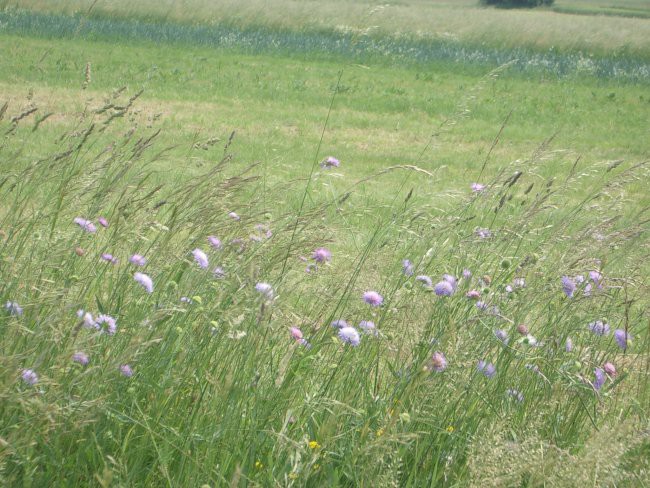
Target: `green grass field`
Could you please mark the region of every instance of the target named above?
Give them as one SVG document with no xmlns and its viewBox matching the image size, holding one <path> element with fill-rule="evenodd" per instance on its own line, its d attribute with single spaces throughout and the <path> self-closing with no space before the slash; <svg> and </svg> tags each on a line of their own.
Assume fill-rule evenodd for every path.
<svg viewBox="0 0 650 488">
<path fill-rule="evenodd" d="M 558 0 L 552 8 L 532 11 L 484 9 L 469 1 L 354 2 L 350 0 L 211 2 L 0 1 L 0 348 L 0 483 L 4 486 L 578 486 L 650 486 L 648 284 L 650 77 L 650 6 L 644 1 Z M 343 318 L 361 334 L 358 346 L 353 333 L 329 324 Z M 384 299 L 376 308 L 360 298 L 371 289 Z M 331 251 L 331 261 L 316 262 L 313 252 L 321 246 Z M 153 279 L 153 291 L 133 280 L 137 271 Z M 74 218 L 92 219 L 96 228 L 86 233 Z M 143 268 L 128 261 L 136 252 L 148 260 Z M 321 167 L 328 155 L 340 159 L 340 167 Z M 255 290 L 258 283 L 269 283 L 274 293 Z M 222 246 L 210 246 L 207 236 L 219 236 Z"/>
</svg>

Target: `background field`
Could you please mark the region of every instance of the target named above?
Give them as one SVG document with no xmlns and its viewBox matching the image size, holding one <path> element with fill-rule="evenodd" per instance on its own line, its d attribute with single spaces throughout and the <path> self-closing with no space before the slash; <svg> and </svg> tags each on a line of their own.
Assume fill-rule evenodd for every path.
<svg viewBox="0 0 650 488">
<path fill-rule="evenodd" d="M 644 0 L 557 1 L 552 9 L 528 11 L 484 9 L 469 1 L 354 2 L 350 0 L 209 2 L 205 0 L 141 1 L 0 1 L 0 109 L 7 103 L 0 121 L 0 300 L 24 304 L 24 318 L 0 314 L 2 357 L 0 481 L 10 485 L 209 486 L 519 486 L 648 485 L 648 350 L 648 161 L 650 130 L 650 7 Z M 225 281 L 205 280 L 187 253 L 215 232 L 226 242 L 255 235 L 260 222 L 273 230 L 273 239 L 209 255 L 229 270 Z M 470 267 L 474 275 L 448 303 L 401 274 L 401 260 L 407 258 L 434 280 Z M 328 322 L 340 318 L 374 320 L 382 334 L 353 349 L 337 340 Z M 599 269 L 606 277 L 605 291 L 571 301 L 563 295 L 559 278 Z M 76 308 L 118 315 L 121 332 L 111 339 L 73 326 Z M 150 297 L 133 286 L 128 254 L 146 251 L 157 291 Z M 633 347 L 621 352 L 611 336 L 599 341 L 585 324 L 601 319 L 633 333 Z M 112 227 L 91 239 L 70 229 L 73 216 L 108 214 Z M 302 260 L 320 245 L 332 249 L 332 263 L 309 275 Z M 490 305 L 498 305 L 502 315 L 482 315 L 463 296 L 470 286 L 479 288 Z M 593 370 L 612 360 L 621 373 L 598 392 L 592 386 Z M 433 351 L 443 349 L 451 366 L 442 376 L 424 372 Z M 274 304 L 261 304 L 252 287 L 258 281 L 270 281 L 280 296 Z M 517 339 L 516 324 L 525 322 L 546 346 L 537 348 Z M 358 297 L 366 289 L 379 289 L 386 305 L 372 312 Z M 93 358 L 88 369 L 71 368 L 69 356 L 82 346 Z M 20 371 L 33 366 L 41 376 L 41 391 L 20 383 Z M 475 370 L 481 358 L 496 362 L 499 376 L 490 382 Z M 289 325 L 299 326 L 314 347 L 302 349 L 287 336 Z M 115 268 L 96 266 L 102 251 L 121 256 Z M 341 159 L 341 167 L 325 172 L 317 164 L 329 154 Z M 130 384 L 115 371 L 128 360 L 137 370 Z M 507 348 L 493 337 L 497 326 L 508 330 L 513 340 Z M 509 296 L 503 289 L 524 276 L 527 287 Z M 525 393 L 522 405 L 503 393 L 513 387 Z M 473 195 L 469 185 L 477 180 L 489 185 L 484 194 Z M 478 239 L 476 229 L 492 228 L 494 239 Z M 577 344 L 572 355 L 563 351 L 568 336 Z M 238 225 L 226 216 L 232 209 L 244 217 Z M 79 245 L 86 250 L 83 259 L 72 252 Z"/>
</svg>

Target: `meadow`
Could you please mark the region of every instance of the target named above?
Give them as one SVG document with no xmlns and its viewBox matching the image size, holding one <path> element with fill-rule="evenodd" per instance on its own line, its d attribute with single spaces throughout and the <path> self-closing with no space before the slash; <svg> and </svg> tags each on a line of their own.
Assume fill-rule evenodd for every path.
<svg viewBox="0 0 650 488">
<path fill-rule="evenodd" d="M 650 23 L 646 1 L 558 1 L 552 9 L 529 11 L 481 9 L 473 2 L 398 2 L 389 6 L 349 1 L 273 2 L 26 1 L 3 3 L 0 12 L 0 253 L 0 484 L 8 486 L 641 486 L 650 485 L 648 287 L 648 133 L 650 118 Z"/>
</svg>

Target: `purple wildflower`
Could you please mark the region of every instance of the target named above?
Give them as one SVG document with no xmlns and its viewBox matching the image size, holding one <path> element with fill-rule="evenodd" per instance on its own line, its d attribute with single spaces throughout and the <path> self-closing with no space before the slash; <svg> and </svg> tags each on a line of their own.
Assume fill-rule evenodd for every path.
<svg viewBox="0 0 650 488">
<path fill-rule="evenodd" d="M 599 320 L 600 321 L 591 322 L 588 326 L 591 331 L 595 334 L 599 336 L 604 336 L 609 334 L 610 328 L 609 324 L 603 322 Z"/>
<path fill-rule="evenodd" d="M 99 223 L 102 227 L 107 228 L 109 227 L 109 224 L 106 218 L 102 217 L 99 217 L 98 220 Z"/>
<path fill-rule="evenodd" d="M 328 169 L 334 167 L 339 167 L 340 165 L 340 161 L 336 158 L 332 156 L 328 156 L 327 158 L 320 163 L 321 168 Z"/>
<path fill-rule="evenodd" d="M 478 362 L 477 369 L 487 377 L 489 378 L 493 378 L 496 374 L 496 367 L 491 363 L 487 363 L 486 361 L 482 360 Z"/>
<path fill-rule="evenodd" d="M 364 301 L 365 302 L 370 305 L 374 307 L 380 306 L 383 302 L 383 298 L 378 292 L 374 291 L 366 291 L 363 295 L 362 297 Z"/>
<path fill-rule="evenodd" d="M 475 233 L 479 238 L 484 239 L 488 238 L 492 236 L 492 234 L 490 230 L 486 228 L 476 228 Z"/>
<path fill-rule="evenodd" d="M 515 278 L 513 281 L 514 286 L 517 288 L 524 288 L 525 286 L 525 279 L 523 278 Z"/>
<path fill-rule="evenodd" d="M 102 314 L 96 318 L 95 323 L 95 327 L 99 330 L 107 333 L 110 335 L 115 335 L 117 328 L 116 319 L 108 315 Z M 102 327 L 105 323 L 106 327 Z"/>
<path fill-rule="evenodd" d="M 515 389 L 508 389 L 506 392 L 507 395 L 512 398 L 521 403 L 524 401 L 524 397 L 522 393 L 519 391 Z"/>
<path fill-rule="evenodd" d="M 417 281 L 423 283 L 426 287 L 431 288 L 433 285 L 432 280 L 429 276 L 425 275 L 419 275 L 414 279 Z"/>
<path fill-rule="evenodd" d="M 208 258 L 206 254 L 201 250 L 197 248 L 192 251 L 192 254 L 194 258 L 197 263 L 202 269 L 206 269 L 209 265 Z"/>
<path fill-rule="evenodd" d="M 625 351 L 628 346 L 628 342 L 632 341 L 632 336 L 626 330 L 620 329 L 616 329 L 614 332 L 614 337 L 618 345 L 621 349 Z"/>
<path fill-rule="evenodd" d="M 448 281 L 444 280 L 439 282 L 435 285 L 434 290 L 435 294 L 439 296 L 451 296 L 454 292 L 453 285 Z"/>
<path fill-rule="evenodd" d="M 454 291 L 456 290 L 457 284 L 457 278 L 452 275 L 448 274 L 444 274 L 443 276 L 443 280 L 451 284 Z"/>
<path fill-rule="evenodd" d="M 126 364 L 120 366 L 120 372 L 126 377 L 132 377 L 134 372 L 133 371 L 130 365 Z"/>
<path fill-rule="evenodd" d="M 218 266 L 214 268 L 213 273 L 214 277 L 217 279 L 223 279 L 226 275 L 226 273 L 223 267 L 219 266 Z"/>
<path fill-rule="evenodd" d="M 240 221 L 241 219 L 239 215 L 237 213 L 233 212 L 229 212 L 228 216 L 234 220 L 236 221 Z"/>
<path fill-rule="evenodd" d="M 508 335 L 506 331 L 501 329 L 495 329 L 494 334 L 502 343 L 507 344 L 508 342 Z"/>
<path fill-rule="evenodd" d="M 108 262 L 112 264 L 117 264 L 118 260 L 119 259 L 115 258 L 112 254 L 106 253 L 104 253 L 101 255 L 101 259 Z"/>
<path fill-rule="evenodd" d="M 335 328 L 337 328 L 339 329 L 348 327 L 348 325 L 346 321 L 342 319 L 339 319 L 332 321 L 330 325 Z"/>
<path fill-rule="evenodd" d="M 512 293 L 513 291 L 513 287 L 511 285 L 507 285 L 505 288 L 505 291 L 508 293 Z"/>
<path fill-rule="evenodd" d="M 22 369 L 21 377 L 23 381 L 29 385 L 33 386 L 37 383 L 39 378 L 35 371 L 31 369 L 24 369 L 23 371 Z"/>
<path fill-rule="evenodd" d="M 134 280 L 140 284 L 148 293 L 152 293 L 154 288 L 152 280 L 149 276 L 143 273 L 137 272 L 134 275 Z"/>
<path fill-rule="evenodd" d="M 147 259 L 143 256 L 138 254 L 134 254 L 129 258 L 129 262 L 135 265 L 140 266 L 145 266 L 147 262 Z"/>
<path fill-rule="evenodd" d="M 328 249 L 321 247 L 322 248 L 318 248 L 313 252 L 312 257 L 316 262 L 321 263 L 326 262 L 331 260 L 331 253 Z"/>
<path fill-rule="evenodd" d="M 596 271 L 590 271 L 589 273 L 589 277 L 599 288 L 603 288 L 601 283 L 603 278 L 603 276 L 600 272 Z"/>
<path fill-rule="evenodd" d="M 604 384 L 606 380 L 605 371 L 601 368 L 595 368 L 594 373 L 595 378 L 592 384 L 595 390 L 600 390 Z"/>
<path fill-rule="evenodd" d="M 413 265 L 409 259 L 404 259 L 402 262 L 402 267 L 404 275 L 408 276 L 412 276 L 414 273 L 414 269 Z"/>
<path fill-rule="evenodd" d="M 471 186 L 472 191 L 476 193 L 481 192 L 487 187 L 483 184 L 477 183 L 472 183 Z"/>
<path fill-rule="evenodd" d="M 444 371 L 447 367 L 447 360 L 442 352 L 436 351 L 432 356 L 430 362 L 430 366 L 432 370 L 436 372 L 440 372 Z"/>
<path fill-rule="evenodd" d="M 576 284 L 572 279 L 567 276 L 563 276 L 562 279 L 562 284 L 563 290 L 567 297 L 572 298 L 574 294 L 576 288 Z"/>
<path fill-rule="evenodd" d="M 193 302 L 193 300 L 191 298 L 184 296 L 180 298 L 180 301 L 183 303 L 192 304 Z"/>
<path fill-rule="evenodd" d="M 567 337 L 565 344 L 565 351 L 568 352 L 572 352 L 573 348 L 573 342 L 571 338 L 569 337 Z"/>
<path fill-rule="evenodd" d="M 604 371 L 611 377 L 616 376 L 617 373 L 614 364 L 610 362 L 606 362 L 603 366 Z"/>
<path fill-rule="evenodd" d="M 89 358 L 87 354 L 83 352 L 75 352 L 72 357 L 73 361 L 85 366 L 89 363 Z"/>
<path fill-rule="evenodd" d="M 349 344 L 355 347 L 360 344 L 360 336 L 357 330 L 353 327 L 344 327 L 339 330 L 338 335 L 340 339 L 344 342 Z"/>
<path fill-rule="evenodd" d="M 374 323 L 374 322 L 370 321 L 362 320 L 364 321 L 360 321 L 359 326 L 363 331 L 365 333 L 369 335 L 373 335 L 377 336 L 378 332 Z"/>
<path fill-rule="evenodd" d="M 5 309 L 8 311 L 10 315 L 15 316 L 19 316 L 23 315 L 23 309 L 17 302 L 7 301 L 5 305 Z"/>
<path fill-rule="evenodd" d="M 301 330 L 299 328 L 295 327 L 291 327 L 290 329 L 290 333 L 293 339 L 295 339 L 297 341 L 303 339 L 303 334 Z"/>
<path fill-rule="evenodd" d="M 215 249 L 221 249 L 222 247 L 222 243 L 220 239 L 215 236 L 209 236 L 207 239 L 209 244 Z"/>
<path fill-rule="evenodd" d="M 74 219 L 74 223 L 75 223 L 81 227 L 84 231 L 91 233 L 95 233 L 97 229 L 95 225 L 90 221 L 82 218 L 78 217 Z"/>
<path fill-rule="evenodd" d="M 311 344 L 305 339 L 304 338 L 302 339 L 297 340 L 298 343 L 307 349 L 309 349 L 311 348 Z"/>
<path fill-rule="evenodd" d="M 93 317 L 89 312 L 85 312 L 84 314 L 83 312 L 82 318 L 83 324 L 85 328 L 97 328 L 96 325 L 95 319 Z"/>
<path fill-rule="evenodd" d="M 478 300 L 480 297 L 481 296 L 480 291 L 476 290 L 471 290 L 466 293 L 466 297 L 470 299 Z"/>
<path fill-rule="evenodd" d="M 463 273 L 463 278 L 468 279 L 470 279 L 472 275 L 472 272 L 468 269 L 464 269 L 462 275 Z"/>
<path fill-rule="evenodd" d="M 274 298 L 274 292 L 272 286 L 269 284 L 264 282 L 260 282 L 255 285 L 255 289 L 266 298 L 270 300 Z"/>
</svg>

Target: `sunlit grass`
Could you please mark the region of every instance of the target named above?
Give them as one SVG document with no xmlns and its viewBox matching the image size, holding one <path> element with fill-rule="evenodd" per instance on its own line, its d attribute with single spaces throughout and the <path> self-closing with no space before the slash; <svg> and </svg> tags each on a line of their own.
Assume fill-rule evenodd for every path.
<svg viewBox="0 0 650 488">
<path fill-rule="evenodd" d="M 0 486 L 608 486 L 642 486 L 649 479 L 648 407 L 648 209 L 647 114 L 650 97 L 645 80 L 573 72 L 564 74 L 444 61 L 391 63 L 384 58 L 306 51 L 270 49 L 265 36 L 250 51 L 237 36 L 227 48 L 201 45 L 201 37 L 154 45 L 139 31 L 127 42 L 114 36 L 60 35 L 64 21 L 0 38 L 0 232 Z M 345 342 L 331 323 L 342 318 L 361 333 L 358 347 Z M 117 319 L 115 335 L 98 331 L 84 313 Z M 106 25 L 178 34 L 177 26 L 149 27 L 110 20 Z M 438 295 L 422 275 L 436 283 L 457 280 L 452 296 Z M 361 298 L 370 289 L 382 295 L 382 306 L 372 307 Z M 313 252 L 323 246 L 331 251 L 331 260 L 316 263 Z M 152 278 L 152 293 L 135 281 L 136 271 Z M 588 324 L 608 322 L 610 333 L 599 337 Z M 340 166 L 327 169 L 319 164 L 329 155 L 340 159 Z M 90 219 L 97 230 L 89 234 L 74 219 Z M 361 321 L 373 321 L 377 334 L 363 332 Z M 625 350 L 620 345 L 621 329 L 633 337 Z M 480 360 L 495 365 L 495 374 L 478 369 Z M 130 262 L 135 253 L 147 257 L 144 267 Z M 567 295 L 563 277 L 569 277 L 577 289 Z M 306 42 L 313 33 L 305 32 L 290 42 Z M 219 237 L 221 248 L 211 245 L 208 236 Z M 413 274 L 404 272 L 404 259 L 410 260 Z"/>
<path fill-rule="evenodd" d="M 375 1 L 338 0 L 334 1 L 304 1 L 274 0 L 272 4 L 261 0 L 219 0 L 176 0 L 131 2 L 124 0 L 99 1 L 85 0 L 60 1 L 22 0 L 16 6 L 43 12 L 87 14 L 115 18 L 125 17 L 212 25 L 224 23 L 240 27 L 265 26 L 272 29 L 287 29 L 295 31 L 305 31 L 338 29 L 344 31 L 357 30 L 402 36 L 453 40 L 509 48 L 526 46 L 544 50 L 552 47 L 561 50 L 574 49 L 602 54 L 623 51 L 647 57 L 650 46 L 650 20 L 643 18 L 628 18 L 600 15 L 569 15 L 547 10 L 504 10 L 479 7 L 475 0 L 443 1 L 417 0 L 407 2 L 386 3 Z M 558 0 L 556 9 L 598 14 L 608 10 L 609 5 L 598 2 Z M 634 0 L 616 1 L 617 11 L 650 13 L 647 3 Z M 14 2 L 6 2 L 10 6 L 15 6 Z"/>
</svg>

